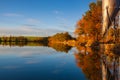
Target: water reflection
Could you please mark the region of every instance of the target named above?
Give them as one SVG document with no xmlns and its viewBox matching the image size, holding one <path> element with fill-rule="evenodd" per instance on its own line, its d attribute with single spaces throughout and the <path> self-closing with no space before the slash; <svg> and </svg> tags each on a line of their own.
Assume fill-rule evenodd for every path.
<svg viewBox="0 0 120 80">
<path fill-rule="evenodd" d="M 63 52 L 58 52 L 52 48 L 48 47 L 36 46 L 24 46 L 20 47 L 16 46 L 11 46 L 11 47 L 7 45 L 8 46 L 3 45 L 5 46 L 0 46 L 0 80 L 80 80 L 82 78 L 84 80 L 85 80 L 85 78 L 83 74 L 79 68 L 75 65 L 74 58 L 72 50 L 69 51 L 68 54 L 67 54 Z"/>
<path fill-rule="evenodd" d="M 59 79 L 66 80 L 66 79 L 73 80 L 80 80 L 82 76 L 83 79 L 81 80 L 87 80 L 85 79 L 92 80 L 120 80 L 120 55 L 119 57 L 120 51 L 120 44 L 102 44 L 99 46 L 90 47 L 80 46 L 76 46 L 77 51 L 72 52 L 68 52 L 73 48 L 71 46 L 60 44 L 53 44 L 35 43 L 31 42 L 31 43 L 9 43 L 5 42 L 7 43 L 1 43 L 0 51 L 0 55 L 1 57 L 4 52 L 4 54 L 9 53 L 7 54 L 12 55 L 12 60 L 16 60 L 17 59 L 13 59 L 14 56 L 22 56 L 23 58 L 24 63 L 25 64 L 21 63 L 19 65 L 16 63 L 20 61 L 18 60 L 16 61 L 11 61 L 12 65 L 7 65 L 1 68 L 4 69 L 14 69 L 14 70 L 22 68 L 24 64 L 24 68 L 25 67 L 29 67 L 30 65 L 34 66 L 35 69 L 32 68 L 34 72 L 34 70 L 40 69 L 40 72 L 43 72 L 43 75 L 45 75 L 49 76 L 49 78 L 38 78 L 41 79 L 46 79 L 46 80 L 50 79 L 55 80 L 59 80 L 57 77 L 63 76 Z M 4 64 L 8 64 L 9 61 L 4 61 Z M 69 74 L 70 75 L 67 79 L 65 74 Z M 62 52 L 69 53 L 69 54 L 61 54 L 61 51 Z M 78 73 L 78 67 L 80 72 L 82 69 L 82 72 Z M 21 58 L 17 57 L 17 58 L 21 61 Z M 36 73 L 37 75 L 41 74 L 42 75 L 41 73 Z M 82 73 L 84 73 L 85 77 L 84 78 Z M 42 56 L 37 57 L 39 56 L 38 55 L 42 54 Z M 15 54 L 9 54 L 10 53 L 14 53 Z M 19 48 L 19 47 L 23 47 L 24 48 Z M 37 69 L 36 67 L 40 66 Z M 3 73 L 1 72 L 0 72 L 1 75 Z M 56 54 L 59 52 L 60 54 Z M 32 80 L 34 79 L 30 79 L 28 80 Z M 37 55 L 36 57 L 33 56 Z M 25 58 L 24 57 L 27 57 L 27 59 Z M 50 77 L 52 76 L 54 76 L 55 77 Z M 20 54 L 16 54 L 16 53 L 18 53 Z M 71 55 L 71 54 L 73 54 L 75 55 Z M 5 56 L 3 57 L 8 57 L 6 56 Z M 1 60 L 0 63 L 2 63 Z M 0 65 L 1 67 L 2 65 L 2 64 Z M 45 71 L 45 72 L 43 71 L 44 69 Z M 50 74 L 52 75 L 50 76 L 49 73 Z M 18 47 L 15 46 L 20 46 Z M 57 52 L 54 51 L 56 50 Z M 56 65 L 54 66 L 51 65 Z M 29 73 L 29 68 L 28 71 Z M 2 71 L 4 72 L 3 69 Z M 56 78 L 55 76 L 54 75 L 56 75 Z M 75 58 L 75 62 L 74 60 Z M 76 75 L 76 79 L 75 77 Z M 22 77 L 21 79 L 23 79 Z M 50 55 L 51 54 L 53 55 Z M 43 65 L 40 65 L 41 64 Z M 51 67 L 53 68 L 50 68 Z M 25 69 L 26 71 L 26 68 Z M 65 70 L 67 71 L 64 71 Z"/>
<path fill-rule="evenodd" d="M 63 44 L 59 43 L 53 44 L 55 43 L 51 43 L 47 44 L 49 43 L 36 42 L 1 42 L 0 45 L 3 46 L 15 47 L 16 46 L 20 47 L 29 46 L 33 47 L 34 46 L 40 46 L 38 47 L 42 46 L 46 47 L 50 47 L 56 50 L 57 51 L 68 53 L 68 51 L 73 47 Z"/>
<path fill-rule="evenodd" d="M 102 75 L 101 63 L 101 59 L 99 54 L 98 51 L 93 51 L 90 47 L 86 47 L 80 46 L 76 48 L 80 50 L 76 53 L 74 54 L 76 55 L 74 55 L 76 59 L 76 63 L 78 67 L 82 69 L 83 72 L 88 79 L 89 80 L 102 80 L 102 76 L 101 73 Z"/>
<path fill-rule="evenodd" d="M 26 46 L 48 46 L 47 43 L 37 42 L 1 42 L 0 45 L 4 46 L 8 46 L 12 47 L 17 46 L 21 47 Z"/>
<path fill-rule="evenodd" d="M 101 63 L 102 67 L 102 79 L 105 80 L 120 80 L 120 55 L 119 57 L 120 53 L 120 44 L 106 44 L 102 45 L 102 51 L 101 52 L 105 54 L 101 54 L 101 61 L 102 65 Z"/>
<path fill-rule="evenodd" d="M 99 48 L 98 50 L 99 46 L 95 46 L 91 48 L 89 47 L 79 46 L 77 47 L 78 51 L 79 52 L 75 53 L 76 62 L 77 66 L 81 68 L 83 72 L 89 80 L 120 80 L 120 55 L 119 57 L 120 53 L 120 44 L 101 44 L 100 47 L 101 45 L 100 50 Z"/>
<path fill-rule="evenodd" d="M 64 52 L 68 53 L 69 49 L 70 51 L 72 47 L 64 44 L 58 43 L 49 43 L 48 46 L 51 47 L 57 51 Z"/>
</svg>

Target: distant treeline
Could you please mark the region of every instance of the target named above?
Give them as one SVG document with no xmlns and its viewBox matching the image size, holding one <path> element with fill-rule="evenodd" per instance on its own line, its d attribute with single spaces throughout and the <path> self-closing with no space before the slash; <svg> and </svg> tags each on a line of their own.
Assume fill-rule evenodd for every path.
<svg viewBox="0 0 120 80">
<path fill-rule="evenodd" d="M 19 37 L 13 36 L 6 36 L 8 37 L 4 36 L 2 37 L 0 37 L 0 44 L 3 45 L 16 46 L 23 46 L 27 45 L 25 46 L 29 45 L 27 46 L 36 45 L 43 46 L 47 46 L 48 42 L 48 37 L 35 37 L 21 36 L 17 36 Z"/>
<path fill-rule="evenodd" d="M 58 33 L 52 36 L 48 37 L 36 37 L 22 36 L 16 36 L 18 37 L 14 36 L 9 36 L 5 37 L 7 36 L 0 37 L 0 42 L 44 42 L 42 43 L 46 42 L 45 43 L 47 42 L 47 44 L 49 40 L 49 42 L 52 41 L 60 41 L 58 42 L 66 41 L 74 39 L 74 38 L 71 37 L 71 34 L 70 36 L 68 32 L 63 32 L 65 33 Z"/>
<path fill-rule="evenodd" d="M 33 43 L 47 46 L 49 45 L 47 44 L 53 42 L 51 43 L 55 42 L 54 43 L 58 42 L 61 43 L 65 41 L 73 40 L 74 38 L 71 37 L 71 34 L 70 36 L 68 32 L 63 32 L 65 33 L 58 33 L 52 36 L 46 37 L 35 37 L 31 36 L 33 37 L 27 36 L 4 36 L 0 37 L 0 44 L 3 45 L 12 45 L 10 46 L 14 45 L 18 45 L 22 46 L 30 44 L 28 43 Z"/>
<path fill-rule="evenodd" d="M 58 33 L 52 36 L 48 37 L 36 37 L 22 36 L 16 36 L 18 37 L 14 36 L 9 36 L 5 37 L 7 36 L 0 37 L 0 45 L 5 46 L 11 46 L 9 47 L 13 46 L 17 46 L 21 47 L 26 46 L 44 46 L 51 47 L 57 51 L 64 52 L 65 52 L 67 53 L 71 48 L 72 47 L 62 42 L 67 42 L 71 40 L 76 40 L 72 37 L 70 36 L 68 32 L 63 32 L 65 33 Z"/>
</svg>

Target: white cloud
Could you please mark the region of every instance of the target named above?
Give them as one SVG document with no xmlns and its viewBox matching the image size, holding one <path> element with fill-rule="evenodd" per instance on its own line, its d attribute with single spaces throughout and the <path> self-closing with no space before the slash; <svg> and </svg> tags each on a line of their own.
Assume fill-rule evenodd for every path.
<svg viewBox="0 0 120 80">
<path fill-rule="evenodd" d="M 71 32 L 73 32 L 75 28 L 74 24 L 75 25 L 76 24 L 69 22 L 71 21 L 66 18 L 61 16 L 57 16 L 56 19 L 59 23 L 58 24 L 57 26 L 61 29 L 64 30 Z"/>
<path fill-rule="evenodd" d="M 67 19 L 63 17 L 57 16 L 56 19 L 61 22 L 68 23 L 68 20 Z"/>
<path fill-rule="evenodd" d="M 23 16 L 23 15 L 15 13 L 4 13 L 3 16 L 12 17 L 18 17 Z"/>
<path fill-rule="evenodd" d="M 60 12 L 56 10 L 54 11 L 53 12 L 53 13 L 58 14 Z"/>
<path fill-rule="evenodd" d="M 28 21 L 26 22 L 33 23 L 40 23 L 40 20 L 31 18 L 30 18 L 26 20 Z"/>
<path fill-rule="evenodd" d="M 29 26 L 22 26 L 18 28 L 3 28 L 5 27 L 1 28 L 0 29 L 0 36 L 11 36 L 9 35 L 18 36 L 50 36 L 55 34 L 59 32 L 63 32 L 63 31 L 55 29 L 43 29 L 37 28 L 33 28 Z"/>
<path fill-rule="evenodd" d="M 62 12 L 58 10 L 54 10 L 53 13 L 56 14 L 64 14 Z"/>
</svg>

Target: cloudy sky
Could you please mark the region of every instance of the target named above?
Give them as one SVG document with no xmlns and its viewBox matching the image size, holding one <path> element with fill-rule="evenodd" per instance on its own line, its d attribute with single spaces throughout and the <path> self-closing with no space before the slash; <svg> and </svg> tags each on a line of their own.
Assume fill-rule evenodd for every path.
<svg viewBox="0 0 120 80">
<path fill-rule="evenodd" d="M 0 35 L 30 35 L 41 36 L 45 36 L 53 34 L 57 32 L 67 31 L 72 32 L 74 31 L 76 22 L 81 18 L 82 14 L 84 14 L 84 13 L 87 9 L 88 11 L 89 3 L 97 0 L 0 0 Z"/>
</svg>

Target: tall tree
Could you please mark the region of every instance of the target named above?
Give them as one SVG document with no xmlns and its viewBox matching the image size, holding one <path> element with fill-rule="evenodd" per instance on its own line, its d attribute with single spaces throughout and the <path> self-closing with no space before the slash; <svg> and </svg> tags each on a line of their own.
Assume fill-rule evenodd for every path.
<svg viewBox="0 0 120 80">
<path fill-rule="evenodd" d="M 99 35 L 101 31 L 101 23 L 102 19 L 101 21 L 102 17 L 102 3 L 103 2 L 99 1 L 96 3 L 92 2 L 91 4 L 90 2 L 89 9 L 82 17 L 77 23 L 77 26 L 75 30 L 75 34 L 77 34 L 79 36 L 84 34 L 84 35 L 88 34 L 86 35 L 92 37 L 96 40 L 97 39 L 98 40 L 99 39 Z"/>
</svg>

